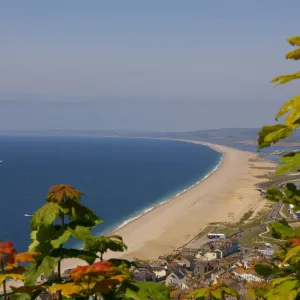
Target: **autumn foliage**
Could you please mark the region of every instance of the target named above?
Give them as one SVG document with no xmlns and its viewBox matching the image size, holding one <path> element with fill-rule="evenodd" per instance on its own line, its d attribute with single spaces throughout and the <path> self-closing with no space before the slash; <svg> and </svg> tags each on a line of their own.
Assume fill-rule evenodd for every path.
<svg viewBox="0 0 300 300">
<path fill-rule="evenodd" d="M 135 264 L 127 260 L 113 259 L 105 261 L 104 255 L 108 250 L 115 251 L 123 251 L 128 248 L 124 243 L 122 237 L 116 235 L 99 237 L 92 234 L 91 229 L 102 223 L 96 214 L 80 202 L 83 193 L 69 185 L 56 185 L 50 188 L 46 198 L 46 202 L 33 216 L 31 222 L 31 241 L 28 252 L 18 253 L 11 242 L 0 242 L 0 259 L 1 265 L 0 282 L 3 286 L 4 296 L 7 300 L 7 279 L 22 280 L 24 285 L 18 288 L 11 286 L 12 292 L 11 299 L 27 300 L 36 298 L 40 293 L 45 292 L 53 294 L 56 298 L 87 299 L 100 296 L 104 299 L 169 299 L 169 290 L 160 284 L 154 283 L 139 283 L 134 281 L 131 269 Z M 82 265 L 73 269 L 67 278 L 63 277 L 63 271 L 61 265 L 62 259 L 75 258 L 82 260 Z M 71 239 L 80 240 L 84 245 L 83 249 L 64 248 L 65 243 Z"/>
<path fill-rule="evenodd" d="M 40 254 L 36 252 L 28 252 L 18 253 L 14 247 L 12 242 L 3 241 L 5 242 L 0 242 L 0 271 L 1 269 L 0 276 L 0 286 L 2 283 L 4 293 L 6 299 L 6 279 L 11 278 L 19 280 L 22 280 L 26 277 L 23 275 L 26 269 L 18 264 L 22 263 L 26 263 L 35 261 L 35 256 Z"/>
<path fill-rule="evenodd" d="M 67 283 L 55 285 L 49 288 L 50 292 L 57 291 L 61 291 L 63 296 L 67 297 L 82 296 L 93 295 L 99 293 L 107 294 L 113 290 L 117 286 L 122 284 L 125 279 L 129 279 L 128 275 L 125 275 L 123 270 L 116 267 L 110 262 L 99 262 L 89 266 L 81 266 L 76 268 L 71 271 L 70 276 L 73 281 Z"/>
</svg>

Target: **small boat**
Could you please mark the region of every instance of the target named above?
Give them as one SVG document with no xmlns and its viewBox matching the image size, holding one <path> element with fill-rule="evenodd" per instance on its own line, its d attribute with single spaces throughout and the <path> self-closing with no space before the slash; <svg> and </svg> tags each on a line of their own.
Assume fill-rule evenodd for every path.
<svg viewBox="0 0 300 300">
<path fill-rule="evenodd" d="M 28 214 L 24 214 L 25 217 L 32 217 L 33 215 Z"/>
<path fill-rule="evenodd" d="M 0 160 L 0 163 L 4 162 L 2 161 L 4 160 Z"/>
</svg>

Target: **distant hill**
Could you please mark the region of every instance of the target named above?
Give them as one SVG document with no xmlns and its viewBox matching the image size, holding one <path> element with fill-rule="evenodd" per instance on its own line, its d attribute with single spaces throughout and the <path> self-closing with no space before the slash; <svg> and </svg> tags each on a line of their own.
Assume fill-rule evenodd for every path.
<svg viewBox="0 0 300 300">
<path fill-rule="evenodd" d="M 191 140 L 200 140 L 205 142 L 224 143 L 248 143 L 255 144 L 257 141 L 259 128 L 226 128 L 222 129 L 203 130 L 184 132 L 145 132 L 133 131 L 111 130 L 62 130 L 32 131 L 2 131 L 0 134 L 5 135 L 32 135 L 55 136 L 92 136 L 105 137 L 109 136 L 120 137 L 138 137 L 161 138 L 186 139 Z M 281 142 L 282 143 L 300 143 L 300 130 L 294 132 L 292 136 Z"/>
<path fill-rule="evenodd" d="M 223 129 L 201 130 L 197 131 L 183 132 L 176 133 L 172 132 L 160 133 L 155 133 L 147 134 L 147 136 L 152 137 L 158 137 L 163 138 L 163 137 L 180 139 L 199 140 L 208 142 L 223 143 L 233 143 L 256 144 L 257 142 L 259 129 L 251 128 L 225 128 Z M 293 143 L 300 143 L 300 131 L 295 131 L 292 136 L 286 139 L 281 141 L 280 144 Z"/>
</svg>

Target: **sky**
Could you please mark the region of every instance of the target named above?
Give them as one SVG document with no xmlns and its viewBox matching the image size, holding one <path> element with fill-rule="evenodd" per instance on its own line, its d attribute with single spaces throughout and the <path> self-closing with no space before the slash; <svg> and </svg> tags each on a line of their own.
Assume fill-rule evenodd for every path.
<svg viewBox="0 0 300 300">
<path fill-rule="evenodd" d="M 92 129 L 107 130 L 182 131 L 235 127 L 250 127 L 257 128 L 265 124 L 274 124 L 274 116 L 284 101 L 298 93 L 298 82 L 275 88 L 269 81 L 275 76 L 297 71 L 300 63 L 285 59 L 285 54 L 293 48 L 285 41 L 288 36 L 300 35 L 300 0 L 187 0 L 153 0 L 149 1 L 133 0 L 91 0 L 87 1 L 67 0 L 61 1 L 12 0 L 0 2 L 0 130 L 87 130 Z"/>
</svg>

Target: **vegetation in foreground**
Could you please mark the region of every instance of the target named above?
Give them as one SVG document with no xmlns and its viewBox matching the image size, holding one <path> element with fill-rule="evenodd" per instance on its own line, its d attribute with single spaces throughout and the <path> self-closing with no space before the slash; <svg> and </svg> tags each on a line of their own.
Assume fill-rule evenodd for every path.
<svg viewBox="0 0 300 300">
<path fill-rule="evenodd" d="M 10 287 L 14 291 L 8 298 L 13 300 L 18 299 L 22 300 L 35 299 L 40 294 L 44 292 L 52 293 L 58 299 L 68 298 L 77 299 L 87 299 L 101 297 L 101 299 L 170 299 L 169 290 L 163 285 L 153 282 L 134 282 L 131 270 L 135 263 L 126 260 L 114 259 L 104 260 L 104 254 L 108 251 L 123 251 L 127 248 L 120 236 L 107 236 L 95 237 L 90 230 L 102 222 L 94 212 L 80 202 L 83 193 L 68 185 L 58 185 L 50 188 L 49 192 L 46 198 L 47 202 L 33 216 L 31 222 L 31 241 L 28 252 L 18 253 L 11 242 L 0 242 L 0 283 L 3 287 L 4 299 L 8 300 L 7 285 L 7 279 L 15 279 L 24 281 L 24 285 L 18 288 Z M 63 278 L 61 267 L 62 259 L 74 258 L 81 259 L 84 264 L 73 269 L 67 278 Z M 84 242 L 84 247 L 82 250 L 63 247 L 70 238 Z"/>
<path fill-rule="evenodd" d="M 285 244 L 280 247 L 280 251 L 273 257 L 274 264 L 259 264 L 255 266 L 256 272 L 264 276 L 271 276 L 274 278 L 270 282 L 263 284 L 252 283 L 248 287 L 247 299 L 261 299 L 274 300 L 289 299 L 291 300 L 300 299 L 300 227 L 291 228 L 285 219 L 279 222 L 274 222 L 270 224 L 273 237 L 277 239 L 286 240 Z M 282 116 L 286 115 L 284 124 L 279 124 L 263 126 L 259 133 L 258 144 L 259 149 L 268 147 L 282 139 L 289 137 L 300 125 L 300 95 L 296 95 L 282 106 L 275 118 L 277 120 Z M 300 190 L 292 183 L 287 183 L 283 190 L 281 189 L 272 187 L 267 190 L 267 199 L 274 201 L 282 201 L 288 204 L 293 204 L 295 212 L 300 210 Z M 236 291 L 230 289 L 221 283 L 209 288 L 203 288 L 190 294 L 196 299 L 224 299 L 228 295 L 234 295 L 238 298 Z M 279 159 L 280 163 L 276 170 L 275 174 L 278 175 L 298 170 L 300 166 L 300 152 L 291 152 L 286 154 Z M 300 60 L 300 37 L 292 37 L 287 40 L 293 46 L 299 47 L 285 55 L 287 59 Z M 300 78 L 300 71 L 293 74 L 289 74 L 276 77 L 272 80 L 278 86 Z"/>
</svg>

